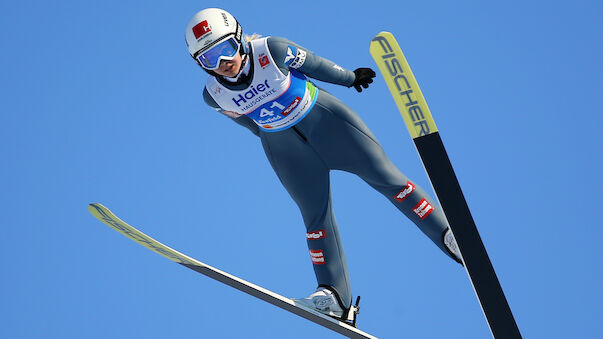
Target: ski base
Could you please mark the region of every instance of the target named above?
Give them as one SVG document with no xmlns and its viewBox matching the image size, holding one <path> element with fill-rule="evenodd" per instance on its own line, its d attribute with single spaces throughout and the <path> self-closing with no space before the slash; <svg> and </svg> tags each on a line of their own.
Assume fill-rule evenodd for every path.
<svg viewBox="0 0 603 339">
<path fill-rule="evenodd" d="M 96 203 L 91 203 L 88 208 L 91 214 L 99 220 L 114 229 L 143 246 L 181 265 L 227 285 L 313 322 L 350 338 L 367 339 L 376 339 L 376 337 L 355 328 L 357 308 L 352 308 L 349 317 L 351 323 L 338 320 L 309 309 L 297 305 L 295 301 L 230 274 L 208 265 L 175 250 L 150 237 L 137 229 L 124 222 L 103 205 Z"/>
</svg>

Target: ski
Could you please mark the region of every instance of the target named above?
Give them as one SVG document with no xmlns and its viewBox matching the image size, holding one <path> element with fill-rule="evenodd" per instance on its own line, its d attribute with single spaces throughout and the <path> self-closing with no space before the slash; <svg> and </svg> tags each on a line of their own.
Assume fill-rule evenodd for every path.
<svg viewBox="0 0 603 339">
<path fill-rule="evenodd" d="M 175 250 L 152 238 L 121 220 L 106 207 L 97 203 L 91 203 L 88 208 L 91 214 L 102 222 L 143 246 L 181 265 L 234 288 L 313 322 L 350 338 L 363 339 L 378 339 L 373 336 L 360 330 L 344 321 L 340 321 L 299 305 L 292 299 L 283 296 L 208 265 Z M 355 317 L 358 312 L 357 306 L 352 308 L 351 312 L 356 313 L 349 316 L 355 325 Z"/>
<path fill-rule="evenodd" d="M 370 52 L 383 76 L 410 133 L 436 195 L 458 244 L 463 263 L 494 338 L 499 339 L 507 339 L 522 338 L 519 330 L 471 214 L 450 161 L 424 97 L 412 72 L 398 44 L 390 32 L 381 32 L 371 41 Z"/>
</svg>

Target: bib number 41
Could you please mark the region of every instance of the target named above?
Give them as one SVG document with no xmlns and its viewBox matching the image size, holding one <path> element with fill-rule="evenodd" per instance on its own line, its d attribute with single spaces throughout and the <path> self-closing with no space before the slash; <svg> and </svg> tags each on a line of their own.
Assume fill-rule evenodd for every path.
<svg viewBox="0 0 603 339">
<path fill-rule="evenodd" d="M 267 108 L 262 108 L 260 112 L 260 117 L 274 116 L 274 111 L 266 109 Z M 280 110 L 281 111 L 283 111 L 286 107 L 282 105 L 275 101 L 274 100 L 270 106 L 270 108 L 276 108 Z"/>
</svg>

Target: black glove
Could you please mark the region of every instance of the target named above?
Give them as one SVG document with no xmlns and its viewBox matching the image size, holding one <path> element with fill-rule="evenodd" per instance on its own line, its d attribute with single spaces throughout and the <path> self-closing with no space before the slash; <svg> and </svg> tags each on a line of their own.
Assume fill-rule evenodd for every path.
<svg viewBox="0 0 603 339">
<path fill-rule="evenodd" d="M 373 82 L 373 78 L 377 75 L 376 74 L 372 69 L 368 68 L 356 68 L 358 69 L 354 70 L 355 78 L 354 83 L 349 87 L 353 86 L 358 92 L 362 92 L 362 87 L 367 88 L 368 88 L 369 84 Z"/>
</svg>

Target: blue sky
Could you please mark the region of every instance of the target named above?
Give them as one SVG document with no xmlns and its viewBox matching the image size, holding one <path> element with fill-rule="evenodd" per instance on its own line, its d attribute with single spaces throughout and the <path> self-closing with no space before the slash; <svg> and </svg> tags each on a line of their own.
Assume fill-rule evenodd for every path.
<svg viewBox="0 0 603 339">
<path fill-rule="evenodd" d="M 419 2 L 386 1 L 362 7 L 344 2 L 321 2 L 319 8 L 310 3 L 266 1 L 260 3 L 127 1 L 15 2 L 1 3 L 0 151 L 3 161 L 0 170 L 2 223 L 0 337 L 11 338 L 339 338 L 336 334 L 175 264 L 139 246 L 94 219 L 87 211 L 88 202 L 102 202 L 125 220 L 166 244 L 202 261 L 289 297 L 306 296 L 316 285 L 299 212 L 273 173 L 255 136 L 205 106 L 201 95 L 206 76 L 187 55 L 183 34 L 188 19 L 201 8 L 219 6 L 232 11 L 247 32 L 286 37 L 349 69 L 375 66 L 368 52 L 370 38 L 382 30 L 391 31 L 397 38 L 425 94 L 485 244 L 522 333 L 527 338 L 601 338 L 602 274 L 601 258 L 602 223 L 597 212 L 601 204 L 601 112 L 602 42 L 601 5 L 595 1 Z M 379 194 L 351 174 L 332 173 L 334 207 L 348 257 L 354 294 L 363 296 L 359 328 L 382 338 L 488 338 L 489 331 L 465 272 L 445 257 Z M 430 187 L 413 144 L 381 77 L 366 92 L 330 85 L 324 86 L 359 113 L 403 172 L 424 187 Z"/>
</svg>

